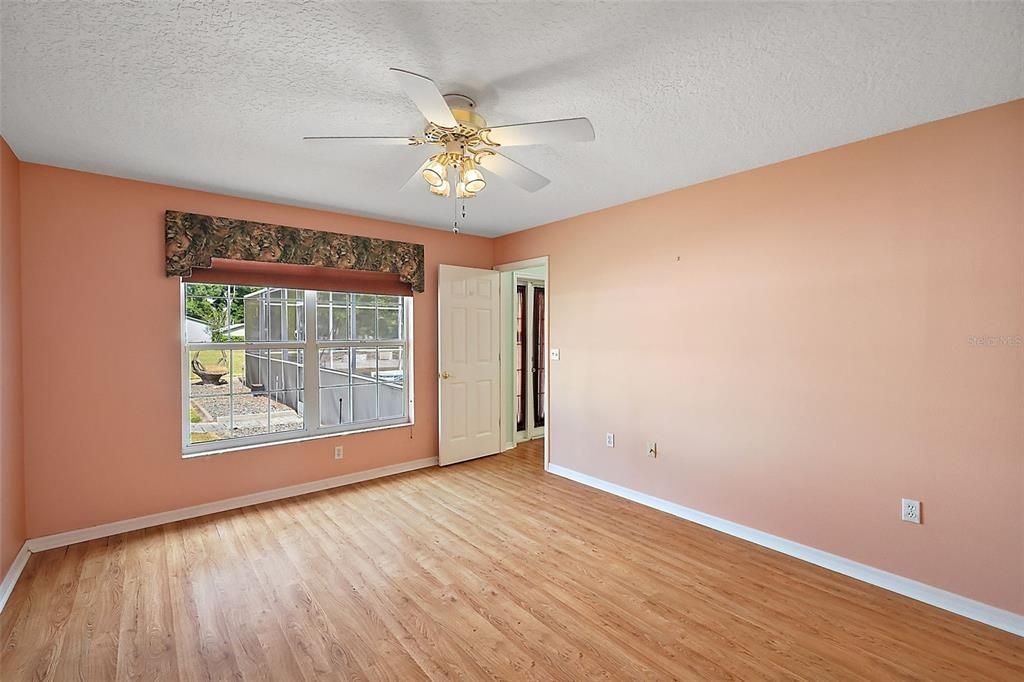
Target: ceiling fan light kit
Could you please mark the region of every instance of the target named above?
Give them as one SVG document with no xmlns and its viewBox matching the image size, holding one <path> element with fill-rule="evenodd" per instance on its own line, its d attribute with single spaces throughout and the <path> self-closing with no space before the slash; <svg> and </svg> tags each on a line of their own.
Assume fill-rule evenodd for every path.
<svg viewBox="0 0 1024 682">
<path fill-rule="evenodd" d="M 443 160 L 437 157 L 432 157 L 422 171 L 422 176 L 427 183 L 433 188 L 437 188 L 446 183 L 447 177 L 447 165 L 443 163 Z"/>
<path fill-rule="evenodd" d="M 464 185 L 464 189 L 471 194 L 475 194 L 482 190 L 486 187 L 486 181 L 480 171 L 476 169 L 476 163 L 471 159 L 467 159 L 462 163 L 461 174 L 462 184 Z"/>
<path fill-rule="evenodd" d="M 430 157 L 416 172 L 426 182 L 431 193 L 444 197 L 450 196 L 452 182 L 457 198 L 472 198 L 487 187 L 487 180 L 480 168 L 495 174 L 532 193 L 549 184 L 548 179 L 496 151 L 501 147 L 594 140 L 594 129 L 586 117 L 519 124 L 490 128 L 482 115 L 475 111 L 475 102 L 467 96 L 456 94 L 443 95 L 431 79 L 405 70 L 392 68 L 391 72 L 395 75 L 403 89 L 427 120 L 422 136 L 390 137 L 310 136 L 305 140 L 330 140 L 372 144 L 434 145 L 444 147 L 444 151 Z M 449 169 L 455 173 L 449 181 Z"/>
</svg>

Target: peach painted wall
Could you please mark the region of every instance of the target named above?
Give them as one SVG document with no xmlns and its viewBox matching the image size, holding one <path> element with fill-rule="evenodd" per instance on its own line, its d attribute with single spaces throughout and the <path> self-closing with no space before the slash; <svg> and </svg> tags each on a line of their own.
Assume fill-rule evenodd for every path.
<svg viewBox="0 0 1024 682">
<path fill-rule="evenodd" d="M 5 141 L 0 137 L 0 577 L 4 576 L 26 538 L 22 417 L 21 331 L 20 216 L 20 194 L 19 161 Z"/>
<path fill-rule="evenodd" d="M 437 455 L 436 293 L 438 263 L 491 267 L 493 242 L 487 239 L 114 178 L 25 163 L 21 165 L 23 238 L 22 249 L 23 309 L 26 379 L 24 393 L 27 517 L 30 538 Z M 424 243 L 426 260 L 426 293 L 414 295 L 416 424 L 412 427 L 284 445 L 185 460 L 181 459 L 180 391 L 179 280 L 164 276 L 163 212 L 171 209 Z M 345 459 L 339 462 L 332 458 L 335 444 L 345 445 Z"/>
<path fill-rule="evenodd" d="M 551 454 L 553 463 L 1024 614 L 1024 101 L 1016 101 L 507 236 L 495 242 L 496 263 L 549 255 L 551 346 L 560 348 L 561 360 L 551 364 Z M 923 526 L 899 521 L 900 497 L 923 500 Z M 658 458 L 645 457 L 646 440 L 658 441 Z M 614 450 L 603 443 L 607 431 L 617 434 Z"/>
</svg>

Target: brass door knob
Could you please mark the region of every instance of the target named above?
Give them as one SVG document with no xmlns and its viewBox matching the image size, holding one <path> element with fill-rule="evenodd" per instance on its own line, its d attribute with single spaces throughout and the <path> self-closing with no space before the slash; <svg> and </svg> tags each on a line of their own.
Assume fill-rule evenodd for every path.
<svg viewBox="0 0 1024 682">
<path fill-rule="evenodd" d="M 448 371 L 444 371 L 440 375 L 442 379 L 449 379 L 451 376 Z"/>
</svg>

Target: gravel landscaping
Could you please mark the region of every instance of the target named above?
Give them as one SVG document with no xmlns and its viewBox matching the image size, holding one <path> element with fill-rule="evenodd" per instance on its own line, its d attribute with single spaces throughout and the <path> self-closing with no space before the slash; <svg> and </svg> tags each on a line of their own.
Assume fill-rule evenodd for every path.
<svg viewBox="0 0 1024 682">
<path fill-rule="evenodd" d="M 301 429 L 303 425 L 303 418 L 287 405 L 262 395 L 254 395 L 238 376 L 221 384 L 213 385 L 196 382 L 191 385 L 191 406 L 200 419 L 192 423 L 193 442 L 201 442 L 246 436 L 268 433 L 267 414 L 269 401 L 270 428 L 273 433 Z M 234 429 L 231 428 L 232 412 L 234 417 Z"/>
</svg>

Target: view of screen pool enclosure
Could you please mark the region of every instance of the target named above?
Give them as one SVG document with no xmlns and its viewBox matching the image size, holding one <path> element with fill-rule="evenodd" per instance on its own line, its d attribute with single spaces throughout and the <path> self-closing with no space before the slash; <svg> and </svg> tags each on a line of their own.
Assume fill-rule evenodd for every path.
<svg viewBox="0 0 1024 682">
<path fill-rule="evenodd" d="M 187 420 L 184 443 L 187 450 L 213 449 L 205 444 L 228 440 L 239 445 L 407 422 L 409 414 L 409 336 L 411 300 L 402 296 L 195 283 L 184 284 L 184 371 L 187 377 Z M 307 368 L 307 357 L 315 355 L 316 363 Z"/>
</svg>

